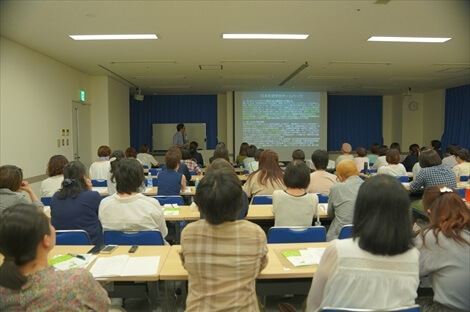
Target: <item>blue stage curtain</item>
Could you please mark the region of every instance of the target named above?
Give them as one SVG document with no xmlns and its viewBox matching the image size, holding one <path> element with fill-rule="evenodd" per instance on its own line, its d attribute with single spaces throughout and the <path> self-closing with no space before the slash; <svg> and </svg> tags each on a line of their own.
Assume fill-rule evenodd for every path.
<svg viewBox="0 0 470 312">
<path fill-rule="evenodd" d="M 207 149 L 213 149 L 217 143 L 217 95 L 157 95 L 149 96 L 145 95 L 144 101 L 135 101 L 133 97 L 130 98 L 130 132 L 131 146 L 138 150 L 141 144 L 148 144 L 152 150 L 152 124 L 157 123 L 206 123 Z"/>
<path fill-rule="evenodd" d="M 450 144 L 454 143 L 469 150 L 470 148 L 470 84 L 453 88 L 446 89 L 445 104 L 445 117 L 444 132 L 441 139 L 442 147 L 444 149 Z"/>
<path fill-rule="evenodd" d="M 350 143 L 354 151 L 359 145 L 367 149 L 375 142 L 383 145 L 382 126 L 382 103 L 383 101 L 382 96 L 344 96 L 328 95 L 328 122 L 327 147 L 329 151 L 339 151 L 343 142 Z"/>
</svg>

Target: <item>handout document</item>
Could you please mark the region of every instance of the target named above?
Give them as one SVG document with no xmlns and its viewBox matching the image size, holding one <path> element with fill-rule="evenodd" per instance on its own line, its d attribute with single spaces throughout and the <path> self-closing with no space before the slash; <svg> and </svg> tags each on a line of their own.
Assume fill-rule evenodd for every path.
<svg viewBox="0 0 470 312">
<path fill-rule="evenodd" d="M 138 257 L 130 257 L 127 255 L 118 255 L 120 256 L 106 257 L 101 257 L 97 259 L 90 271 L 95 278 L 102 277 L 113 277 L 136 276 L 156 275 L 158 270 L 160 256 Z"/>
</svg>

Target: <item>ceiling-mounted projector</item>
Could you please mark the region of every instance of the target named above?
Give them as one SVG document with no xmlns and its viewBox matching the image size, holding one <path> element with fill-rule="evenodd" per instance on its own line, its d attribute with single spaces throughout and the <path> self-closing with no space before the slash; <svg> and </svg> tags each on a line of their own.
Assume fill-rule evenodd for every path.
<svg viewBox="0 0 470 312">
<path fill-rule="evenodd" d="M 134 100 L 139 101 L 143 101 L 144 99 L 144 95 L 141 94 L 141 89 L 139 88 L 137 89 L 138 93 L 134 94 Z"/>
</svg>

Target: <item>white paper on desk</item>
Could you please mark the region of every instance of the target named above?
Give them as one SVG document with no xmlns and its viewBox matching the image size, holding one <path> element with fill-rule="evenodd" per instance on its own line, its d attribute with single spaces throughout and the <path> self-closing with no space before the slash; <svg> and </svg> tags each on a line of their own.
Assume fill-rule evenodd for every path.
<svg viewBox="0 0 470 312">
<path fill-rule="evenodd" d="M 313 264 L 319 264 L 324 252 L 326 248 L 307 248 L 307 250 L 302 250 L 300 251 L 303 256 L 306 257 L 311 260 L 312 263 L 313 261 Z"/>
<path fill-rule="evenodd" d="M 56 270 L 67 270 L 73 268 L 85 268 L 96 259 L 96 255 L 86 254 L 79 254 L 86 259 L 84 260 L 76 257 L 72 257 L 71 259 L 57 263 L 53 265 Z M 56 256 L 60 258 L 61 255 Z M 56 258 L 55 256 L 53 259 Z"/>
<path fill-rule="evenodd" d="M 178 205 L 179 204 L 164 204 L 164 214 L 165 216 L 172 215 L 179 215 L 180 209 Z"/>
<path fill-rule="evenodd" d="M 318 209 L 319 209 L 325 213 L 327 213 L 328 208 L 328 204 L 324 203 L 320 203 L 319 205 L 318 203 Z"/>
<path fill-rule="evenodd" d="M 192 190 L 188 187 L 187 186 L 183 192 L 184 193 L 190 193 L 191 191 Z"/>
<path fill-rule="evenodd" d="M 134 276 L 155 275 L 157 272 L 160 258 L 159 256 L 149 257 L 130 257 L 126 255 L 121 255 L 117 256 L 98 258 L 90 271 L 94 277 L 107 277 L 130 276 Z"/>
<path fill-rule="evenodd" d="M 146 187 L 144 193 L 150 193 L 151 192 L 153 188 L 151 187 Z"/>
<path fill-rule="evenodd" d="M 108 192 L 108 188 L 106 187 L 92 187 L 92 190 L 97 192 L 100 193 L 104 193 Z"/>
</svg>

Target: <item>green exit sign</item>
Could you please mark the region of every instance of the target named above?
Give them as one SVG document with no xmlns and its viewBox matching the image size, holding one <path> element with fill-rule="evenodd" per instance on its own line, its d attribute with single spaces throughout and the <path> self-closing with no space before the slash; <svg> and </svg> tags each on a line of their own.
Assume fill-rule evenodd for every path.
<svg viewBox="0 0 470 312">
<path fill-rule="evenodd" d="M 85 90 L 80 90 L 80 101 L 84 102 L 86 99 L 86 94 Z"/>
</svg>

